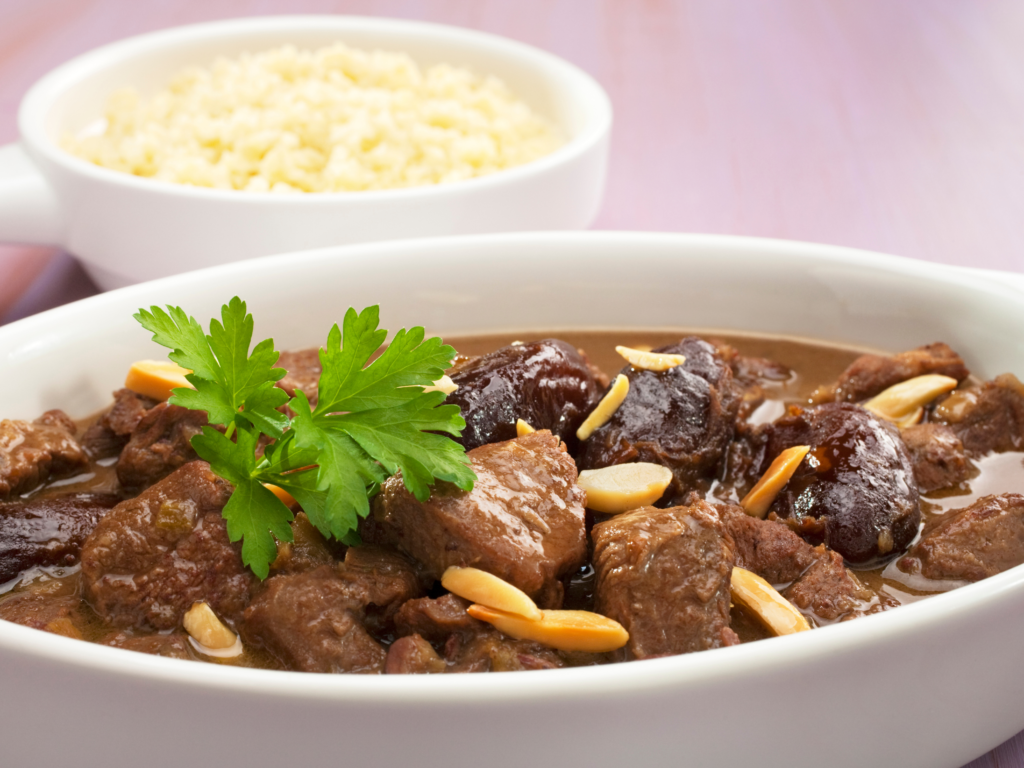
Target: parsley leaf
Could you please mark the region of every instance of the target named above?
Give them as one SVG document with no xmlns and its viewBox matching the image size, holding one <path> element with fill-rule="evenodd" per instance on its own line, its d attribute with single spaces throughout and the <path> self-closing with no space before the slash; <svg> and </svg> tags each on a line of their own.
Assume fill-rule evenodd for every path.
<svg viewBox="0 0 1024 768">
<path fill-rule="evenodd" d="M 457 406 L 443 405 L 444 393 L 422 391 L 442 376 L 456 352 L 437 338 L 426 339 L 423 327 L 401 330 L 375 360 L 370 362 L 387 338 L 387 331 L 379 328 L 379 307 L 347 311 L 341 328 L 333 325 L 320 356 L 322 371 L 315 409 L 300 390 L 291 400 L 276 384 L 286 373 L 276 366 L 279 355 L 271 338 L 260 342 L 250 351 L 254 326 L 245 304 L 237 296 L 222 308 L 220 320 L 212 319 L 209 334 L 179 307 L 141 309 L 135 316 L 159 344 L 171 348 L 170 360 L 192 371 L 186 377 L 194 389 L 176 388 L 169 403 L 206 411 L 211 424 L 224 426 L 224 432 L 208 425 L 191 442 L 198 455 L 210 463 L 212 470 L 236 487 L 223 511 L 231 541 L 242 540 L 242 560 L 264 579 L 277 552 L 277 541 L 290 541 L 292 513 L 265 485 L 270 483 L 291 492 L 318 530 L 352 545 L 358 543 L 357 525 L 370 511 L 370 501 L 386 478 L 400 470 L 406 487 L 421 501 L 428 499 L 431 485 L 440 479 L 470 491 L 476 478 L 462 447 L 444 435 L 458 436 L 465 425 Z M 279 409 L 287 402 L 295 418 L 291 419 Z M 257 452 L 260 444 L 267 444 L 262 456 Z"/>
</svg>

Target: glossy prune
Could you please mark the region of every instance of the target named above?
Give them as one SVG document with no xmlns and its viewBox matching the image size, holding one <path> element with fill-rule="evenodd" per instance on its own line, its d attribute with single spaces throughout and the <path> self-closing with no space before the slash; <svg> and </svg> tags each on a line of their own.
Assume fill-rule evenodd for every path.
<svg viewBox="0 0 1024 768">
<path fill-rule="evenodd" d="M 831 403 L 805 409 L 794 408 L 771 426 L 762 472 L 783 449 L 799 445 L 810 445 L 811 451 L 770 508 L 806 539 L 815 543 L 824 543 L 851 563 L 861 564 L 896 555 L 905 550 L 916 534 L 921 516 L 919 494 L 909 453 L 894 426 L 877 418 L 860 406 L 846 403 Z"/>
<path fill-rule="evenodd" d="M 466 425 L 459 442 L 468 450 L 487 444 L 516 438 L 516 421 L 521 418 L 536 430 L 547 429 L 572 447 L 575 443 L 575 432 L 600 397 L 601 387 L 585 357 L 569 343 L 555 338 L 505 346 L 491 353 L 459 362 L 448 375 L 459 388 L 447 397 L 446 403 L 460 406 Z"/>
</svg>

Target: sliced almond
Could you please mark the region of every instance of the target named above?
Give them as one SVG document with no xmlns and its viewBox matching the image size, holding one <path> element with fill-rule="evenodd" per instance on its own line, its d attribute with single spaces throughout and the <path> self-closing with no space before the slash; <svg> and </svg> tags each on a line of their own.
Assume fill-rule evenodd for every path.
<svg viewBox="0 0 1024 768">
<path fill-rule="evenodd" d="M 286 490 L 278 486 L 267 483 L 262 484 L 275 495 L 285 505 L 290 507 L 297 503 L 296 499 Z"/>
<path fill-rule="evenodd" d="M 448 568 L 442 576 L 441 581 L 443 587 L 457 596 L 499 611 L 532 620 L 540 620 L 543 614 L 531 598 L 521 590 L 496 576 L 483 570 L 470 567 L 453 567 Z"/>
<path fill-rule="evenodd" d="M 810 446 L 795 446 L 781 452 L 747 495 L 741 500 L 740 504 L 747 513 L 758 518 L 763 518 L 780 491 L 789 481 L 809 451 Z"/>
<path fill-rule="evenodd" d="M 951 391 L 957 387 L 957 379 L 937 374 L 929 374 L 912 378 L 892 386 L 864 403 L 863 407 L 881 418 L 894 423 L 901 428 L 910 426 L 919 422 L 923 416 L 923 407 L 940 395 Z"/>
<path fill-rule="evenodd" d="M 629 387 L 629 380 L 622 374 L 618 374 L 609 390 L 579 428 L 576 433 L 579 440 L 586 440 L 597 429 L 607 423 L 628 395 Z"/>
<path fill-rule="evenodd" d="M 752 612 L 776 635 L 790 634 L 811 629 L 808 623 L 801 613 L 766 581 L 752 572 L 734 566 L 731 578 L 731 595 L 734 602 L 742 605 Z"/>
<path fill-rule="evenodd" d="M 171 397 L 173 388 L 193 388 L 184 376 L 192 372 L 168 360 L 141 360 L 132 364 L 125 381 L 125 387 L 133 391 L 163 402 Z"/>
<path fill-rule="evenodd" d="M 587 492 L 587 507 L 598 512 L 615 514 L 652 504 L 662 496 L 674 477 L 672 471 L 663 465 L 644 462 L 637 462 L 581 471 L 576 484 Z"/>
<path fill-rule="evenodd" d="M 187 633 L 201 646 L 200 650 L 222 651 L 233 648 L 238 642 L 237 636 L 227 627 L 219 619 L 207 603 L 203 602 L 195 602 L 183 617 L 183 624 Z"/>
<path fill-rule="evenodd" d="M 473 604 L 467 610 L 473 617 L 491 624 L 501 632 L 516 639 L 530 640 L 559 650 L 598 653 L 613 651 L 625 645 L 629 638 L 628 632 L 618 622 L 596 613 L 574 610 L 544 610 L 541 620 L 532 620 L 484 606 Z"/>
<path fill-rule="evenodd" d="M 676 354 L 657 353 L 646 350 L 621 346 L 616 346 L 614 350 L 635 368 L 659 372 L 665 371 L 683 364 L 686 360 L 685 356 Z"/>
<path fill-rule="evenodd" d="M 522 419 L 517 419 L 516 428 L 517 437 L 521 437 L 536 432 L 536 430 L 532 426 Z"/>
<path fill-rule="evenodd" d="M 424 387 L 423 391 L 425 392 L 440 391 L 448 395 L 456 391 L 458 387 L 448 375 L 443 375 L 442 377 L 429 386 Z"/>
</svg>

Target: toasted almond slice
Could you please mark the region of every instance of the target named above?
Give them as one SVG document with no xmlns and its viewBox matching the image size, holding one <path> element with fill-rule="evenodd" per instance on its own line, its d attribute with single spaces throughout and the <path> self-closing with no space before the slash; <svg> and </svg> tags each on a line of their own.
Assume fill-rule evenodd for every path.
<svg viewBox="0 0 1024 768">
<path fill-rule="evenodd" d="M 516 426 L 517 437 L 522 437 L 537 431 L 532 426 L 522 419 L 517 419 Z"/>
<path fill-rule="evenodd" d="M 534 621 L 481 605 L 473 604 L 467 610 L 473 617 L 491 624 L 500 631 L 513 638 L 534 641 L 559 650 L 598 653 L 613 651 L 625 645 L 629 638 L 628 632 L 617 622 L 597 613 L 575 610 L 545 610 L 540 620 Z"/>
<path fill-rule="evenodd" d="M 207 603 L 203 602 L 195 602 L 183 617 L 183 624 L 187 633 L 203 648 L 218 651 L 229 649 L 236 645 L 238 639 L 234 633 L 222 623 Z"/>
<path fill-rule="evenodd" d="M 448 395 L 456 391 L 458 387 L 448 375 L 443 375 L 440 379 L 436 380 L 431 386 L 425 386 L 423 392 L 440 391 Z"/>
<path fill-rule="evenodd" d="M 619 374 L 606 394 L 577 430 L 577 437 L 581 440 L 587 440 L 593 432 L 608 421 L 625 399 L 629 390 L 629 381 L 623 374 Z"/>
<path fill-rule="evenodd" d="M 587 507 L 598 512 L 614 514 L 652 504 L 662 496 L 674 477 L 672 471 L 663 465 L 644 462 L 639 462 L 581 471 L 576 483 L 587 492 Z"/>
<path fill-rule="evenodd" d="M 894 423 L 902 428 L 918 423 L 923 416 L 923 407 L 940 395 L 951 391 L 957 387 L 957 379 L 937 374 L 929 374 L 912 378 L 892 386 L 864 403 L 862 406 L 879 417 Z"/>
<path fill-rule="evenodd" d="M 791 478 L 802 461 L 810 450 L 810 446 L 795 446 L 781 452 L 747 495 L 741 500 L 740 504 L 748 514 L 759 518 L 763 518 L 778 494 Z"/>
<path fill-rule="evenodd" d="M 661 372 L 676 367 L 685 363 L 686 359 L 683 355 L 660 353 L 617 345 L 614 350 L 635 368 Z"/>
<path fill-rule="evenodd" d="M 262 484 L 269 490 L 283 503 L 289 507 L 297 503 L 296 499 L 286 490 L 278 486 L 268 483 Z"/>
<path fill-rule="evenodd" d="M 776 635 L 790 634 L 811 629 L 808 622 L 800 612 L 788 601 L 779 594 L 769 583 L 759 576 L 742 568 L 733 567 L 731 579 L 731 594 L 733 601 L 742 605 L 750 610 Z"/>
<path fill-rule="evenodd" d="M 539 620 L 543 614 L 531 598 L 518 588 L 490 573 L 476 568 L 451 566 L 445 571 L 441 579 L 442 586 L 450 592 L 458 596 L 505 613 L 516 615 L 526 619 Z"/>
<path fill-rule="evenodd" d="M 191 384 L 185 379 L 185 375 L 192 372 L 188 369 L 183 368 L 168 360 L 141 360 L 132 364 L 125 381 L 125 387 L 133 391 L 161 401 L 169 399 L 173 389 L 181 387 L 186 388 L 192 388 Z"/>
</svg>

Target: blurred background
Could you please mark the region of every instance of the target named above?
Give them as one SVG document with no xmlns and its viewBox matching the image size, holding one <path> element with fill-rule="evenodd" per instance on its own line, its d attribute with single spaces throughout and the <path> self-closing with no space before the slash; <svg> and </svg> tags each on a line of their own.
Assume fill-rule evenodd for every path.
<svg viewBox="0 0 1024 768">
<path fill-rule="evenodd" d="M 0 143 L 16 140 L 16 107 L 29 86 L 49 69 L 95 46 L 158 28 L 236 16 L 287 13 L 339 13 L 391 16 L 453 24 L 507 36 L 551 51 L 590 72 L 611 94 L 616 115 L 606 198 L 595 228 L 725 233 L 816 241 L 882 251 L 924 260 L 1024 271 L 1024 2 L 1017 0 L 773 0 L 347 0 L 0 0 Z M 0 324 L 97 290 L 68 256 L 51 250 L 0 245 Z"/>
<path fill-rule="evenodd" d="M 616 112 L 607 195 L 595 228 L 723 233 L 807 240 L 875 250 L 935 262 L 1024 272 L 1024 1 L 1007 0 L 559 0 L 0 0 L 0 144 L 15 141 L 17 104 L 31 84 L 51 68 L 98 45 L 164 27 L 238 16 L 290 13 L 335 13 L 388 16 L 452 24 L 503 35 L 551 51 L 590 72 L 609 92 Z M 0 324 L 97 292 L 95 287 L 69 256 L 53 249 L 0 245 Z M 1020 736 L 972 764 L 972 768 L 1024 767 L 1024 738 Z"/>
</svg>

